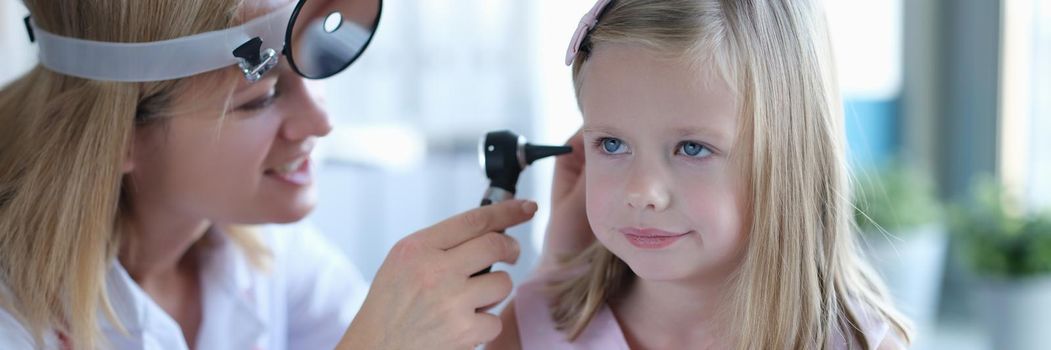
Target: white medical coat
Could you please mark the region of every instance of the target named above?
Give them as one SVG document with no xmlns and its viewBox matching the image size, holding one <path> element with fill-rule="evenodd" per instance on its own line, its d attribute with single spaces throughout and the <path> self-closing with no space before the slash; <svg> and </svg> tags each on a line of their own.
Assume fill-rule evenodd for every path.
<svg viewBox="0 0 1051 350">
<path fill-rule="evenodd" d="M 356 268 L 319 234 L 303 225 L 273 225 L 263 228 L 262 238 L 274 255 L 269 271 L 260 271 L 250 266 L 244 254 L 223 234 L 209 233 L 217 243 L 202 254 L 201 269 L 202 322 L 197 336 L 195 348 L 200 350 L 221 349 L 269 350 L 332 349 L 339 341 L 367 294 L 368 285 Z M 124 350 L 187 349 L 187 345 L 178 324 L 149 297 L 129 276 L 125 269 L 116 260 L 108 271 L 105 283 L 108 296 L 118 318 L 131 336 L 123 335 L 100 311 L 98 321 L 111 348 Z M 0 349 L 34 349 L 32 336 L 8 311 L 0 308 Z M 62 349 L 62 343 L 54 332 L 45 332 L 46 349 Z"/>
</svg>

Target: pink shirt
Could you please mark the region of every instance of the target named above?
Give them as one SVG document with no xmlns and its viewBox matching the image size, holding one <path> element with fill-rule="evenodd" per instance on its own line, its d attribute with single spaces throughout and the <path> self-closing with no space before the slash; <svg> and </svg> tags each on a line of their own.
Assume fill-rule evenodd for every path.
<svg viewBox="0 0 1051 350">
<path fill-rule="evenodd" d="M 578 338 L 570 343 L 561 331 L 556 329 L 554 321 L 550 315 L 550 299 L 544 291 L 548 279 L 533 279 L 519 286 L 514 301 L 515 312 L 522 349 L 564 350 L 575 349 L 629 349 L 622 330 L 608 305 L 603 305 Z M 883 320 L 873 317 L 864 317 L 860 326 L 869 342 L 868 349 L 876 349 L 889 332 L 889 325 Z M 833 337 L 835 344 L 831 344 L 833 349 L 852 349 L 860 347 L 850 345 L 842 335 L 837 333 Z"/>
</svg>

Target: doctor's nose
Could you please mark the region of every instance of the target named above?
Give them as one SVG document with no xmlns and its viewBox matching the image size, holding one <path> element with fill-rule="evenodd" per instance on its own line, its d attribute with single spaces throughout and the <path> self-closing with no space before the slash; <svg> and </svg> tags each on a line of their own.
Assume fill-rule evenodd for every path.
<svg viewBox="0 0 1051 350">
<path fill-rule="evenodd" d="M 290 94 L 289 98 L 293 100 L 289 109 L 292 114 L 287 116 L 281 132 L 283 138 L 294 141 L 305 139 L 312 136 L 321 137 L 331 132 L 332 124 L 323 106 L 323 97 L 313 91 L 303 78 L 297 77 L 290 79 L 288 89 Z"/>
</svg>

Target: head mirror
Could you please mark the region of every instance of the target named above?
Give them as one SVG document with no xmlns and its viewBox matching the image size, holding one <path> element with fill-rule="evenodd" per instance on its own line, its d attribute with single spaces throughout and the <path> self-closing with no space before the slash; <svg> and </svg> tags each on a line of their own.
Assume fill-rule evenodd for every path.
<svg viewBox="0 0 1051 350">
<path fill-rule="evenodd" d="M 286 55 L 291 66 L 298 74 L 311 79 L 319 79 L 331 76 L 343 70 L 356 60 L 370 43 L 378 25 L 382 6 L 382 0 L 302 0 L 295 7 L 286 34 Z"/>
</svg>

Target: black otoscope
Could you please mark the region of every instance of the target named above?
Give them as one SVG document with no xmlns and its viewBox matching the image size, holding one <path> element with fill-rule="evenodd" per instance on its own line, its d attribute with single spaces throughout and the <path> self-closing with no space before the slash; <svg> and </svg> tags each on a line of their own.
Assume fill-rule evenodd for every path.
<svg viewBox="0 0 1051 350">
<path fill-rule="evenodd" d="M 573 152 L 571 146 L 545 146 L 529 144 L 524 137 L 507 130 L 488 132 L 480 142 L 479 153 L 479 162 L 490 182 L 490 186 L 485 192 L 480 206 L 485 206 L 498 202 L 513 199 L 515 195 L 517 182 L 522 171 L 536 160 L 543 158 L 565 154 Z M 490 266 L 472 276 L 486 273 L 492 270 Z"/>
</svg>

